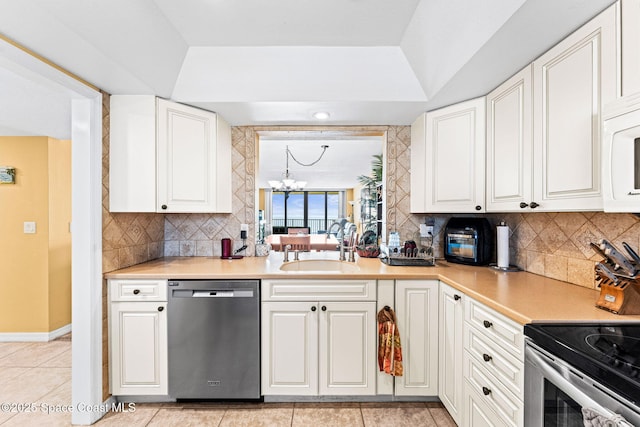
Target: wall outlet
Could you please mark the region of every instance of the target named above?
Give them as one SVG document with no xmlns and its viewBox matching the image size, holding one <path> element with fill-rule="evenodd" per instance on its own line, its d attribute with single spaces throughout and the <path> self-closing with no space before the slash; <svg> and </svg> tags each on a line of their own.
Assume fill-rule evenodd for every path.
<svg viewBox="0 0 640 427">
<path fill-rule="evenodd" d="M 24 234 L 35 234 L 36 232 L 36 222 L 29 221 L 25 221 L 23 225 L 23 230 Z"/>
<path fill-rule="evenodd" d="M 423 237 L 428 237 L 433 235 L 434 229 L 433 225 L 421 224 L 420 225 L 420 236 Z"/>
<path fill-rule="evenodd" d="M 249 229 L 249 225 L 247 224 L 241 224 L 240 226 L 240 230 L 243 231 L 247 231 L 248 233 Z"/>
</svg>

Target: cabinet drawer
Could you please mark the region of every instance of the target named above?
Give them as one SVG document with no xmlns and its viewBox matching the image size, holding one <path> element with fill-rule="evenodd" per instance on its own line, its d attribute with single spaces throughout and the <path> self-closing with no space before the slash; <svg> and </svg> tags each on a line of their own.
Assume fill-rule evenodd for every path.
<svg viewBox="0 0 640 427">
<path fill-rule="evenodd" d="M 475 361 L 484 367 L 516 395 L 519 399 L 523 399 L 524 366 L 522 362 L 507 352 L 503 351 L 500 347 L 487 338 L 474 328 L 466 324 L 464 328 L 464 348 Z"/>
<path fill-rule="evenodd" d="M 376 280 L 262 280 L 262 301 L 350 301 L 376 301 Z"/>
<path fill-rule="evenodd" d="M 504 316 L 470 298 L 465 307 L 465 318 L 468 323 L 476 328 L 483 334 L 493 340 L 520 360 L 523 361 L 524 357 L 523 327 Z"/>
<path fill-rule="evenodd" d="M 522 426 L 524 418 L 523 411 L 523 401 L 519 399 L 512 393 L 472 357 L 465 350 L 464 357 L 464 374 L 466 381 L 466 387 L 470 387 L 484 403 L 506 423 L 513 426 Z"/>
<path fill-rule="evenodd" d="M 508 427 L 508 424 L 503 421 L 500 416 L 497 415 L 481 394 L 476 393 L 475 389 L 467 382 L 464 383 L 464 406 L 465 414 L 463 427 Z"/>
<path fill-rule="evenodd" d="M 110 297 L 110 301 L 167 301 L 167 280 L 121 280 L 117 279 L 109 281 Z"/>
</svg>

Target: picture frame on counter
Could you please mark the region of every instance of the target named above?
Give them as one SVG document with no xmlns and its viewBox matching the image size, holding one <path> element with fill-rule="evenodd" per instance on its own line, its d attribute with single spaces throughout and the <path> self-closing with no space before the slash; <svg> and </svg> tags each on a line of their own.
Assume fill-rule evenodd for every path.
<svg viewBox="0 0 640 427">
<path fill-rule="evenodd" d="M 0 184 L 15 184 L 15 169 L 14 167 L 4 166 L 0 166 Z"/>
</svg>

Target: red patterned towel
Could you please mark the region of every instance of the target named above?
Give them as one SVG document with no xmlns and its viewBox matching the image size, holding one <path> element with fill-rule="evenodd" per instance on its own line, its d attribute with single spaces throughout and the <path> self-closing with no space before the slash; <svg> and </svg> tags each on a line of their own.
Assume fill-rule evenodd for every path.
<svg viewBox="0 0 640 427">
<path fill-rule="evenodd" d="M 378 362 L 380 370 L 393 376 L 402 376 L 403 372 L 401 343 L 400 338 L 400 334 L 397 325 L 396 315 L 390 307 L 386 306 L 377 314 L 378 326 L 379 343 L 378 350 Z"/>
</svg>

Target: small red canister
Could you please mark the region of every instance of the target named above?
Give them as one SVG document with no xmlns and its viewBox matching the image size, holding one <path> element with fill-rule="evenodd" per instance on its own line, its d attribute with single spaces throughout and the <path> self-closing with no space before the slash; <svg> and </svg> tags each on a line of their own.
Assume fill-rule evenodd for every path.
<svg viewBox="0 0 640 427">
<path fill-rule="evenodd" d="M 232 241 L 230 238 L 224 238 L 221 240 L 221 244 L 222 258 L 231 258 L 233 254 L 232 255 L 232 250 L 233 246 Z"/>
</svg>

